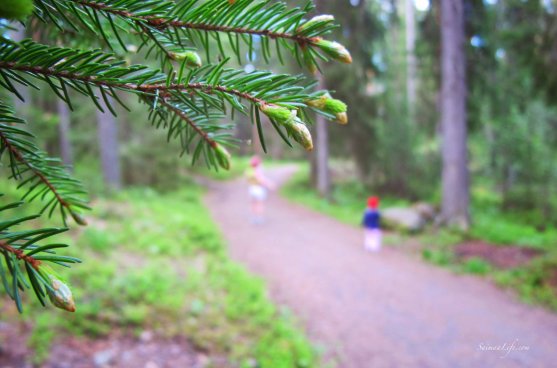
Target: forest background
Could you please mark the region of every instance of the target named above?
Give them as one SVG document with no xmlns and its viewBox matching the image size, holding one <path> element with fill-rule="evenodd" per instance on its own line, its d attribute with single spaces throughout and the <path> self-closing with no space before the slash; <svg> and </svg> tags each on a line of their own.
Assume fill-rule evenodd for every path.
<svg viewBox="0 0 557 368">
<path fill-rule="evenodd" d="M 554 145 L 557 138 L 557 4 L 552 0 L 463 0 L 464 50 L 462 54 L 464 89 L 461 97 L 466 104 L 461 116 L 451 116 L 466 122 L 467 132 L 458 138 L 466 143 L 468 180 L 459 182 L 460 198 L 469 197 L 468 220 L 446 228 L 432 224 L 420 237 L 422 256 L 436 263 L 452 265 L 454 256 L 451 247 L 469 239 L 499 246 L 517 246 L 543 253 L 542 261 L 523 269 L 493 274 L 501 283 L 516 285 L 526 299 L 540 301 L 555 309 L 554 279 L 557 274 L 557 257 L 554 247 L 557 236 L 557 152 Z M 450 33 L 441 17 L 441 1 L 365 0 L 321 1 L 317 4 L 319 13 L 331 13 L 342 26 L 333 36 L 351 51 L 354 65 L 324 64 L 325 77 L 319 81 L 348 104 L 350 124 L 343 126 L 318 121 L 314 128 L 317 149 L 311 155 L 287 146 L 274 134 L 266 134 L 266 161 L 284 160 L 297 162 L 302 170 L 285 190 L 286 195 L 347 222 L 357 224 L 367 196 L 373 193 L 383 198 L 386 206 L 407 206 L 424 201 L 443 212 L 443 162 L 445 152 L 442 148 L 443 79 L 451 77 L 442 72 L 442 36 Z M 136 100 L 128 100 L 131 112 L 118 111 L 118 117 L 101 113 L 84 97 L 75 95 L 74 112 L 45 90 L 22 90 L 28 103 L 16 105 L 17 111 L 33 124 L 32 129 L 49 154 L 62 157 L 63 161 L 74 168 L 76 177 L 83 181 L 99 206 L 98 214 L 107 218 L 113 216 L 109 202 L 126 198 L 138 201 L 140 188 L 150 187 L 163 198 L 190 185 L 200 175 L 220 179 L 241 176 L 246 166 L 246 159 L 239 158 L 263 153 L 256 131 L 247 119 L 237 115 L 235 135 L 239 140 L 231 173 L 212 173 L 199 162 L 192 169 L 190 157 L 179 157 L 180 148 L 177 142 L 166 142 L 165 131 L 154 131 Z M 114 244 L 131 243 L 133 229 L 129 229 L 127 239 L 111 235 L 94 227 L 79 235 L 101 255 Z M 304 72 L 294 62 L 283 65 L 277 60 L 263 61 L 255 41 L 253 54 L 245 54 L 246 72 L 259 67 L 292 73 Z M 479 258 L 464 266 L 466 270 L 483 274 L 493 272 L 493 265 Z M 152 311 L 128 307 L 128 322 L 141 324 Z M 213 341 L 204 335 L 199 342 L 218 352 L 227 351 L 221 335 Z M 113 321 L 102 313 L 102 303 L 114 303 L 112 294 L 88 312 L 111 325 Z M 36 334 L 40 347 L 53 322 L 45 315 Z M 100 334 L 108 332 L 102 322 L 90 326 L 83 317 L 81 329 Z M 203 309 L 207 301 L 194 293 L 189 303 L 196 309 Z M 185 205 L 200 206 L 198 198 L 185 194 Z M 219 254 L 222 245 L 216 240 L 206 248 Z M 40 41 L 40 34 L 20 34 L 12 37 L 30 37 Z M 131 62 L 146 62 L 144 56 L 138 53 Z M 174 252 L 163 243 L 157 253 Z M 107 281 L 113 270 L 99 271 Z M 212 239 L 200 224 L 200 234 Z M 167 202 L 157 197 L 153 205 Z M 186 245 L 183 251 L 185 256 L 191 254 Z M 303 3 L 289 0 L 291 6 Z M 129 207 L 130 213 L 141 209 Z M 199 188 L 191 192 L 200 195 Z"/>
</svg>

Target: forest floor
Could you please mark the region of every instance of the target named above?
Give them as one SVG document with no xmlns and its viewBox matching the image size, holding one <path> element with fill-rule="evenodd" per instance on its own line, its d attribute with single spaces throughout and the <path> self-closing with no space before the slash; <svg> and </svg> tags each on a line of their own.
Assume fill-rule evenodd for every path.
<svg viewBox="0 0 557 368">
<path fill-rule="evenodd" d="M 60 276 L 71 286 L 78 312 L 69 314 L 50 307 L 45 308 L 28 292 L 23 294 L 23 313 L 18 315 L 15 305 L 0 289 L 0 368 L 179 368 L 321 367 L 314 347 L 301 331 L 290 314 L 269 301 L 266 285 L 228 257 L 226 245 L 202 200 L 205 190 L 191 182 L 182 182 L 183 188 L 173 192 L 160 193 L 148 188 L 131 188 L 107 197 L 97 198 L 88 217 L 89 227 L 73 229 L 57 241 L 75 245 L 64 250 L 66 255 L 78 256 L 85 262 L 71 269 L 59 268 Z M 21 207 L 18 216 L 26 215 L 25 209 L 34 214 L 32 208 Z"/>
<path fill-rule="evenodd" d="M 269 201 L 266 221 L 259 225 L 252 224 L 249 217 L 246 184 L 242 179 L 214 184 L 206 201 L 228 244 L 232 258 L 246 265 L 249 270 L 265 279 L 275 302 L 287 305 L 300 319 L 310 337 L 324 348 L 325 359 L 346 368 L 396 367 L 553 367 L 557 358 L 554 343 L 557 339 L 557 316 L 541 308 L 524 305 L 512 294 L 497 288 L 494 284 L 473 276 L 455 274 L 447 270 L 430 265 L 404 251 L 403 244 L 386 247 L 379 253 L 368 253 L 363 250 L 361 231 L 301 206 L 272 195 Z M 284 183 L 296 169 L 292 166 L 269 169 L 269 175 L 278 183 Z"/>
<path fill-rule="evenodd" d="M 203 368 L 208 366 L 208 356 L 196 350 L 189 342 L 182 338 L 176 338 L 166 339 L 154 336 L 150 331 L 144 331 L 139 337 L 116 330 L 101 339 L 93 339 L 85 337 L 67 336 L 54 345 L 47 360 L 39 365 L 40 367 L 57 368 L 124 367 L 158 368 L 173 367 Z M 33 353 L 27 348 L 27 342 L 32 332 L 25 323 L 11 324 L 0 322 L 0 335 L 7 337 L 0 353 L 0 368 L 31 368 L 38 365 L 33 365 L 30 358 Z M 221 366 L 228 366 L 223 358 Z"/>
</svg>

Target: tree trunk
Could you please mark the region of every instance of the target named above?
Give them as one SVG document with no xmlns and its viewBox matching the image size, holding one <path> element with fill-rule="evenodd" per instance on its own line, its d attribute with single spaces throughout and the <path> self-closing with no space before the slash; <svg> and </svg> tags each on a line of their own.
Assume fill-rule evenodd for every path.
<svg viewBox="0 0 557 368">
<path fill-rule="evenodd" d="M 18 98 L 19 97 L 14 97 L 14 107 L 17 112 L 24 118 L 29 118 L 29 109 L 31 105 L 31 95 L 28 87 L 17 83 L 15 87 L 21 97 L 22 97 L 23 101 Z M 26 31 L 24 27 L 18 22 L 13 22 L 9 25 L 16 29 L 9 33 L 15 42 L 19 42 L 26 38 Z"/>
<path fill-rule="evenodd" d="M 442 71 L 441 104 L 440 108 L 442 136 L 442 211 L 441 216 L 442 222 L 450 226 L 456 226 L 462 229 L 466 229 L 470 226 L 469 207 L 469 176 L 467 162 L 466 88 L 464 36 L 464 23 L 463 0 L 443 0 L 441 4 L 441 31 L 442 53 L 441 57 Z"/>
<path fill-rule="evenodd" d="M 315 162 L 316 188 L 320 196 L 326 198 L 330 198 L 331 186 L 331 182 L 329 164 L 329 152 L 328 129 L 328 124 L 324 117 L 318 114 L 316 117 L 315 131 L 316 135 L 315 150 Z M 324 77 L 320 74 L 318 78 L 319 84 L 318 89 L 325 89 Z"/>
<path fill-rule="evenodd" d="M 407 75 L 406 77 L 407 101 L 409 117 L 411 122 L 415 122 L 415 108 L 417 92 L 417 71 L 415 51 L 416 37 L 415 9 L 414 0 L 405 0 L 405 18 L 406 40 Z"/>
<path fill-rule="evenodd" d="M 310 173 L 312 183 L 320 196 L 324 198 L 330 198 L 331 186 L 331 182 L 329 164 L 329 152 L 328 129 L 327 122 L 325 118 L 317 114 L 314 130 L 314 150 L 310 160 Z M 322 14 L 327 12 L 326 6 L 326 2 L 322 0 L 315 0 L 314 2 L 318 13 Z M 317 76 L 318 84 L 318 89 L 326 89 L 324 75 L 320 74 Z"/>
<path fill-rule="evenodd" d="M 115 118 L 110 112 L 106 106 L 103 99 L 99 97 L 99 103 L 105 111 L 104 113 L 99 110 L 97 112 L 98 138 L 102 169 L 105 183 L 110 189 L 120 189 L 122 185 L 119 153 L 118 134 L 117 120 Z"/>
<path fill-rule="evenodd" d="M 62 160 L 65 165 L 72 166 L 73 164 L 73 155 L 72 148 L 70 140 L 70 112 L 68 106 L 63 101 L 59 99 L 57 103 L 57 106 L 59 118 L 59 139 L 60 153 Z"/>
</svg>

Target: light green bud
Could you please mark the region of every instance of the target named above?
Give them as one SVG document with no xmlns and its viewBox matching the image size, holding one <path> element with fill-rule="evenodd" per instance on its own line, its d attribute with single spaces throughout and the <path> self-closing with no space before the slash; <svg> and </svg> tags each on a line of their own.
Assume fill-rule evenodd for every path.
<svg viewBox="0 0 557 368">
<path fill-rule="evenodd" d="M 335 121 L 343 125 L 348 124 L 347 108 L 346 104 L 340 100 L 332 98 L 327 92 L 325 94 L 316 99 L 305 102 L 310 106 L 335 116 Z"/>
<path fill-rule="evenodd" d="M 185 51 L 187 52 L 182 52 L 178 53 L 174 52 L 170 52 L 169 55 L 173 60 L 180 61 L 180 62 L 185 61 L 186 65 L 190 67 L 196 67 L 194 68 L 201 67 L 202 65 L 202 61 L 200 56 L 196 52 L 190 51 Z"/>
<path fill-rule="evenodd" d="M 342 101 L 337 99 L 330 98 L 325 101 L 325 103 L 324 110 L 329 113 L 335 114 L 340 113 L 347 112 L 347 105 L 343 102 Z"/>
<path fill-rule="evenodd" d="M 320 15 L 312 18 L 306 22 L 301 25 L 297 30 L 298 33 L 302 32 L 307 29 L 318 23 L 329 23 L 334 21 L 334 16 L 330 15 Z"/>
<path fill-rule="evenodd" d="M 313 151 L 313 143 L 311 134 L 309 130 L 305 124 L 297 117 L 294 114 L 291 119 L 284 124 L 284 125 L 289 133 L 294 139 L 294 140 L 300 144 L 308 151 Z"/>
<path fill-rule="evenodd" d="M 48 273 L 48 276 L 52 290 L 47 287 L 47 291 L 49 298 L 53 305 L 61 309 L 71 312 L 75 312 L 76 309 L 71 290 L 68 286 L 53 275 Z"/>
<path fill-rule="evenodd" d="M 262 103 L 263 104 L 259 104 L 259 109 L 267 116 L 271 119 L 281 124 L 286 123 L 292 116 L 293 112 L 287 108 L 281 106 Z"/>
<path fill-rule="evenodd" d="M 218 164 L 224 169 L 226 170 L 230 170 L 231 164 L 231 157 L 230 153 L 226 150 L 226 148 L 221 145 L 217 143 L 213 148 L 215 152 Z"/>
<path fill-rule="evenodd" d="M 344 46 L 339 43 L 318 38 L 315 42 L 315 45 L 321 49 L 324 52 L 335 60 L 349 64 L 352 63 L 352 58 L 349 52 Z"/>
</svg>

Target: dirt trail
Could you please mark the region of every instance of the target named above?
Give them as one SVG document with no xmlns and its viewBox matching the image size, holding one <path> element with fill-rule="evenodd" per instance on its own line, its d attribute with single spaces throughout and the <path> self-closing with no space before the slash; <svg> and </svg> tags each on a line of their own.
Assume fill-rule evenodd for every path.
<svg viewBox="0 0 557 368">
<path fill-rule="evenodd" d="M 311 338 L 326 349 L 325 357 L 339 361 L 338 367 L 351 368 L 418 367 L 430 368 L 439 367 L 557 367 L 557 316 L 539 308 L 525 305 L 487 282 L 476 277 L 457 275 L 414 259 L 390 247 L 377 254 L 370 254 L 363 251 L 360 231 L 273 195 L 269 202 L 270 211 L 266 222 L 261 225 L 251 225 L 248 217 L 246 185 L 242 179 L 230 183 L 215 184 L 206 201 L 229 244 L 231 256 L 268 281 L 274 300 L 289 307 L 299 318 Z M 293 173 L 293 166 L 269 170 L 268 174 L 280 183 Z M 481 349 L 511 349 L 507 352 Z"/>
</svg>

